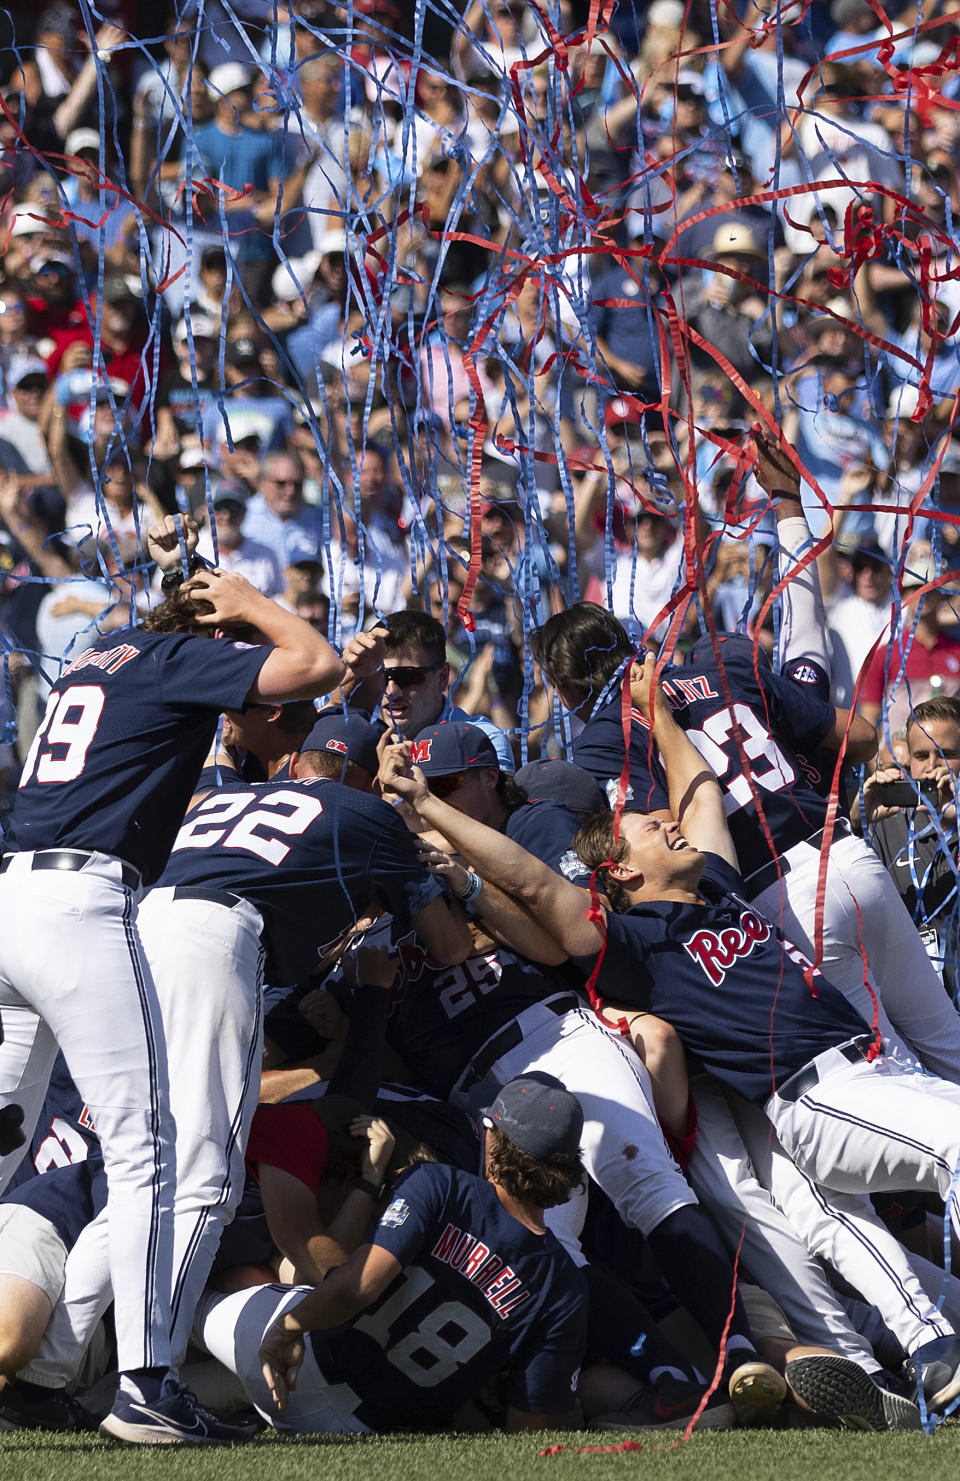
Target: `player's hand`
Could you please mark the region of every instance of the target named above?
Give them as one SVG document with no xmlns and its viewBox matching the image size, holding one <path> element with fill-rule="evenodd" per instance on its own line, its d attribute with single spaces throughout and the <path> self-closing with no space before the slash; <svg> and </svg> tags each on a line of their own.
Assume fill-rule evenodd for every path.
<svg viewBox="0 0 960 1481">
<path fill-rule="evenodd" d="M 368 632 L 362 632 L 355 635 L 345 647 L 342 656 L 342 660 L 348 671 L 342 683 L 352 682 L 357 683 L 375 674 L 383 666 L 385 628 L 378 628 Z"/>
<path fill-rule="evenodd" d="M 398 970 L 396 961 L 387 948 L 360 945 L 355 951 L 346 951 L 341 963 L 344 979 L 354 985 L 360 983 L 370 986 L 376 986 L 388 990 L 392 988 L 397 980 Z"/>
<path fill-rule="evenodd" d="M 296 1389 L 297 1377 L 305 1355 L 305 1345 L 302 1333 L 288 1332 L 282 1327 L 282 1320 L 270 1327 L 262 1342 L 259 1354 L 262 1373 L 273 1400 L 279 1409 L 285 1408 L 290 1392 Z"/>
<path fill-rule="evenodd" d="M 771 498 L 800 499 L 800 481 L 798 472 L 781 445 L 764 430 L 755 428 L 754 437 L 757 453 L 757 461 L 754 471 L 758 483 Z"/>
<path fill-rule="evenodd" d="M 345 1036 L 348 1020 L 332 993 L 321 987 L 312 990 L 304 995 L 298 1003 L 298 1012 L 321 1038 L 336 1040 Z"/>
<path fill-rule="evenodd" d="M 462 893 L 467 887 L 468 881 L 468 868 L 448 851 L 442 849 L 424 837 L 420 837 L 415 840 L 415 846 L 421 861 L 432 873 L 445 880 L 454 894 Z"/>
<path fill-rule="evenodd" d="M 181 567 L 182 556 L 178 526 L 178 517 L 166 515 L 149 527 L 146 539 L 148 555 L 165 572 Z M 196 550 L 199 537 L 199 528 L 190 515 L 181 515 L 179 521 L 188 560 Z"/>
<path fill-rule="evenodd" d="M 395 1146 L 395 1139 L 387 1124 L 382 1118 L 361 1114 L 352 1120 L 349 1127 L 351 1136 L 366 1137 L 367 1143 L 361 1162 L 361 1177 L 378 1183 L 382 1182 Z"/>
<path fill-rule="evenodd" d="M 383 749 L 379 771 L 379 781 L 382 794 L 387 801 L 396 796 L 416 809 L 430 797 L 427 781 L 419 767 L 414 766 L 410 758 L 410 744 L 405 742 L 394 742 Z"/>
<path fill-rule="evenodd" d="M 656 667 L 656 657 L 649 652 L 643 657 L 634 659 L 630 669 L 630 683 L 631 699 L 634 706 L 649 720 L 654 697 L 654 679 Z M 666 702 L 661 689 L 657 685 L 656 702 Z"/>
<path fill-rule="evenodd" d="M 257 606 L 267 600 L 248 580 L 236 573 L 214 568 L 201 571 L 184 584 L 184 590 L 211 603 L 214 610 L 210 613 L 197 615 L 198 624 L 216 627 L 251 622 Z"/>
</svg>

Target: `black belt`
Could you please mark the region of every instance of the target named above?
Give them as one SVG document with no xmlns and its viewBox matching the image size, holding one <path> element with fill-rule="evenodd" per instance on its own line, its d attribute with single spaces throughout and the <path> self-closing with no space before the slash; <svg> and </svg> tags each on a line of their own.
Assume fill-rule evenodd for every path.
<svg viewBox="0 0 960 1481">
<path fill-rule="evenodd" d="M 816 1062 L 812 1062 L 792 1075 L 777 1088 L 776 1093 L 779 1098 L 790 1103 L 794 1103 L 820 1082 L 820 1073 Z M 838 1053 L 849 1062 L 854 1063 L 867 1058 L 868 1052 L 876 1042 L 873 1034 L 864 1034 L 835 1047 Z"/>
<path fill-rule="evenodd" d="M 455 1086 L 457 1093 L 463 1094 L 486 1078 L 496 1061 L 520 1044 L 525 1036 L 524 1030 L 518 1021 L 514 1020 L 487 1040 L 471 1059 Z M 537 1005 L 544 1007 L 557 1016 L 561 1016 L 582 1006 L 580 999 L 574 994 L 568 994 L 561 997 L 545 1001 Z"/>
<path fill-rule="evenodd" d="M 58 849 L 52 850 L 35 851 L 30 856 L 30 870 L 56 870 L 76 872 L 80 871 L 89 864 L 94 854 L 75 850 Z M 119 859 L 114 859 L 120 866 L 121 881 L 126 888 L 135 891 L 139 890 L 141 883 L 141 873 L 133 866 Z M 5 856 L 0 863 L 0 873 L 6 872 L 16 858 L 22 856 L 15 853 Z"/>
<path fill-rule="evenodd" d="M 749 900 L 753 900 L 772 884 L 776 883 L 780 878 L 789 874 L 791 867 L 789 859 L 784 856 L 762 866 L 744 880 Z M 838 817 L 833 824 L 832 837 L 843 837 L 851 835 L 852 829 L 849 820 Z M 808 838 L 797 840 L 819 852 L 827 830 L 824 827 Z"/>
<path fill-rule="evenodd" d="M 199 886 L 178 885 L 173 888 L 173 900 L 185 899 L 198 900 L 223 905 L 231 909 L 242 903 L 242 897 L 230 892 Z"/>
</svg>

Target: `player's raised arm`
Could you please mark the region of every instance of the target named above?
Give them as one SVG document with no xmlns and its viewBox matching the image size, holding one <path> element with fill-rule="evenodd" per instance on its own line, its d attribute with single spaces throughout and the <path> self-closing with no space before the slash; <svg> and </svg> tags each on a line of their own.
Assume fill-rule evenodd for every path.
<svg viewBox="0 0 960 1481">
<path fill-rule="evenodd" d="M 659 748 L 666 772 L 671 810 L 688 842 L 696 849 L 717 854 L 738 870 L 739 865 L 731 836 L 727 825 L 722 792 L 714 772 L 674 720 L 669 703 L 662 689 L 654 684 L 656 659 L 650 653 L 643 662 L 635 661 L 629 671 L 632 702 L 652 724 L 654 739 Z"/>
<path fill-rule="evenodd" d="M 409 745 L 392 745 L 381 755 L 380 784 L 386 796 L 393 794 L 412 805 L 426 826 L 438 830 L 484 879 L 519 901 L 542 926 L 551 933 L 567 956 L 591 955 L 599 949 L 602 932 L 586 916 L 591 904 L 588 890 L 579 889 L 505 835 L 455 809 L 431 793 L 422 772 L 410 762 Z"/>
<path fill-rule="evenodd" d="M 186 585 L 191 594 L 210 602 L 213 612 L 197 617 L 199 624 L 214 627 L 247 624 L 259 630 L 273 646 L 247 696 L 248 703 L 273 703 L 310 698 L 327 693 L 337 685 L 344 673 L 344 665 L 334 649 L 307 621 L 285 610 L 260 592 L 240 575 L 209 568 L 192 577 Z"/>
</svg>

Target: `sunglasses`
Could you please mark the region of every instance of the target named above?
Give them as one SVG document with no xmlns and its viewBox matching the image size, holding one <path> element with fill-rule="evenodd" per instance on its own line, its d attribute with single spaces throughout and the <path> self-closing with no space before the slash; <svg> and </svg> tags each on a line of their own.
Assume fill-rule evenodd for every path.
<svg viewBox="0 0 960 1481">
<path fill-rule="evenodd" d="M 398 665 L 383 668 L 384 680 L 384 686 L 392 681 L 399 687 L 412 687 L 423 682 L 428 673 L 437 671 L 440 665 L 430 666 Z"/>
<path fill-rule="evenodd" d="M 447 775 L 443 775 L 427 778 L 427 784 L 431 793 L 439 799 L 446 799 L 463 786 L 466 778 L 466 773 L 461 772 Z"/>
</svg>

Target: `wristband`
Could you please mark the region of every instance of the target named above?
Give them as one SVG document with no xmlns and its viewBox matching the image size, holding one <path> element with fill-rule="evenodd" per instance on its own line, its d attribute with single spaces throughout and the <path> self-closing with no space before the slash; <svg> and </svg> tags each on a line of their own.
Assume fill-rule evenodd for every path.
<svg viewBox="0 0 960 1481">
<path fill-rule="evenodd" d="M 356 1180 L 355 1185 L 355 1189 L 364 1193 L 371 1197 L 376 1203 L 382 1196 L 386 1185 L 383 1182 L 375 1183 L 369 1179 L 363 1177 Z"/>
<path fill-rule="evenodd" d="M 467 884 L 461 892 L 454 891 L 456 898 L 465 904 L 472 902 L 479 894 L 483 887 L 483 881 L 477 872 L 472 869 L 467 869 Z"/>
</svg>

